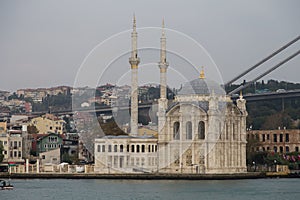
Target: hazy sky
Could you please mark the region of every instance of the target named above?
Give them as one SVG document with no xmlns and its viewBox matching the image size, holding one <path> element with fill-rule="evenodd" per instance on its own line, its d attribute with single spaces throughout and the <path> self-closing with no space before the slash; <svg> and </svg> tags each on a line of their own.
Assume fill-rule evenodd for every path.
<svg viewBox="0 0 300 200">
<path fill-rule="evenodd" d="M 19 88 L 31 88 L 64 85 L 72 86 L 80 66 L 85 58 L 94 47 L 111 36 L 120 32 L 128 30 L 132 27 L 132 14 L 136 14 L 138 27 L 159 27 L 163 17 L 167 28 L 179 31 L 193 38 L 207 50 L 219 69 L 223 80 L 226 81 L 251 66 L 300 34 L 300 0 L 294 0 L 228 0 L 224 1 L 216 0 L 201 1 L 197 0 L 190 1 L 158 0 L 145 1 L 141 0 L 100 1 L 74 0 L 28 0 L 24 1 L 6 0 L 0 0 L 0 89 L 13 91 Z M 271 78 L 299 82 L 300 60 L 299 56 L 294 59 L 264 79 Z M 298 50 L 300 46 L 299 42 L 272 61 L 264 65 L 265 69 L 274 65 L 282 59 Z M 249 80 L 262 70 L 258 70 L 245 78 Z M 122 67 L 129 68 L 127 56 Z M 187 55 L 198 54 L 192 50 L 186 50 Z M 128 34 L 127 43 L 130 44 L 130 34 Z M 159 37 L 154 40 L 159 43 Z M 113 76 L 112 72 L 106 76 Z M 198 66 L 204 63 L 197 63 Z M 107 52 L 111 49 L 107 47 Z"/>
</svg>

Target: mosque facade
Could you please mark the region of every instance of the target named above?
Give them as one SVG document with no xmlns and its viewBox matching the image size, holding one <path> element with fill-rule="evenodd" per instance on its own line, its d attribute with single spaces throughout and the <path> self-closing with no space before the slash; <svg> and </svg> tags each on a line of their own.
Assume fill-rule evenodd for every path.
<svg viewBox="0 0 300 200">
<path fill-rule="evenodd" d="M 243 173 L 247 171 L 246 164 L 246 119 L 247 115 L 246 106 L 246 102 L 241 95 L 235 104 L 225 92 L 222 87 L 215 82 L 206 78 L 202 68 L 199 78 L 185 83 L 172 102 L 168 101 L 166 96 L 167 80 L 167 70 L 169 65 L 166 56 L 166 39 L 164 27 L 164 22 L 162 29 L 160 57 L 159 67 L 160 73 L 160 98 L 158 101 L 158 113 L 157 111 L 158 123 L 157 134 L 153 135 L 138 135 L 138 96 L 137 92 L 138 84 L 138 65 L 140 61 L 137 49 L 137 40 L 136 21 L 134 17 L 133 30 L 131 35 L 132 43 L 132 49 L 129 61 L 131 68 L 131 118 L 130 122 L 131 130 L 130 134 L 125 136 L 106 136 L 95 139 L 95 172 L 104 173 L 177 173 L 200 174 L 212 174 Z"/>
</svg>

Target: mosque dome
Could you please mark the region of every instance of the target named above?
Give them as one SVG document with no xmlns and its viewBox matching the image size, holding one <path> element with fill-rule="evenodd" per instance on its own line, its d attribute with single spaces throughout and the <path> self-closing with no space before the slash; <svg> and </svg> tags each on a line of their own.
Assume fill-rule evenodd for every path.
<svg viewBox="0 0 300 200">
<path fill-rule="evenodd" d="M 205 78 L 203 69 L 200 74 L 200 77 L 191 81 L 184 83 L 182 88 L 181 89 L 178 93 L 178 95 L 209 95 L 213 93 L 213 92 L 217 95 L 225 95 L 226 93 L 224 89 L 216 82 Z"/>
</svg>

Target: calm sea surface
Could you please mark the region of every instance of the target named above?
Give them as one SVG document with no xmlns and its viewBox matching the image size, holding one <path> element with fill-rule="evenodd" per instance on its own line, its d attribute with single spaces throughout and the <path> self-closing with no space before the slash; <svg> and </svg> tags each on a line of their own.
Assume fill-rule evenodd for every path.
<svg viewBox="0 0 300 200">
<path fill-rule="evenodd" d="M 83 179 L 41 179 L 19 180 L 13 179 L 12 184 L 16 187 L 11 191 L 0 191 L 0 200 L 17 200 L 66 199 L 85 199 L 89 200 L 100 199 L 110 199 L 117 200 L 128 199 L 132 200 L 141 199 L 168 199 L 172 200 L 181 199 L 208 199 L 212 200 L 216 199 L 229 200 L 239 199 L 240 200 L 256 200 L 260 199 L 281 200 L 292 200 L 300 199 L 300 179 L 269 179 L 247 180 L 229 180 L 211 181 L 207 180 L 197 181 L 169 180 L 109 180 L 91 179 L 87 180 Z"/>
</svg>

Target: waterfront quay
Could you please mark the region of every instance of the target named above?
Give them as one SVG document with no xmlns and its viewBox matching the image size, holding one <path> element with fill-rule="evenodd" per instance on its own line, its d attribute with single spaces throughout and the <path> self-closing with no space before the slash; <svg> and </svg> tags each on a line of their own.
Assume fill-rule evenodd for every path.
<svg viewBox="0 0 300 200">
<path fill-rule="evenodd" d="M 25 179 L 122 179 L 126 180 L 126 179 L 149 180 L 225 180 L 246 179 L 250 179 L 273 178 L 300 178 L 299 174 L 290 174 L 274 172 L 273 173 L 259 172 L 247 172 L 249 173 L 231 174 L 167 174 L 163 173 L 135 174 L 110 174 L 88 173 L 15 173 L 11 174 L 7 173 L 0 173 L 0 178 Z"/>
</svg>

